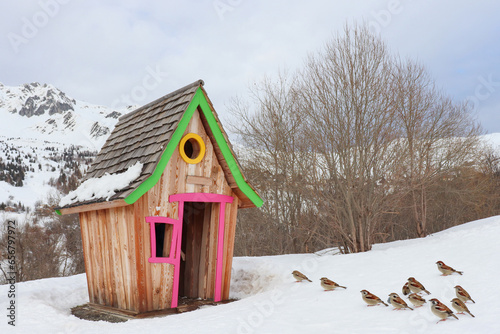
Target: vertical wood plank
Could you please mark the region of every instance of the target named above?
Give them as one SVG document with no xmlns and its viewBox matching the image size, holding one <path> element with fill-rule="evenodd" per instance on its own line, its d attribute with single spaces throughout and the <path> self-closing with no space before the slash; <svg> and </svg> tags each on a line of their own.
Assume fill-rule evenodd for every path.
<svg viewBox="0 0 500 334">
<path fill-rule="evenodd" d="M 125 265 L 122 269 L 122 275 L 127 295 L 125 301 L 128 310 L 138 311 L 139 309 L 137 294 L 138 288 L 137 283 L 137 279 L 136 251 L 135 243 L 134 212 L 133 206 L 130 205 L 118 208 L 117 213 L 121 229 L 120 230 L 119 237 L 122 248 L 121 257 L 122 255 L 122 261 Z"/>
<path fill-rule="evenodd" d="M 100 255 L 102 263 L 101 271 L 103 276 L 102 286 L 103 286 L 102 292 L 104 299 L 105 305 L 112 306 L 112 292 L 111 281 L 110 274 L 111 276 L 109 256 L 110 255 L 107 224 L 106 221 L 106 216 L 103 210 L 97 210 L 96 213 L 97 225 L 99 229 L 99 233 L 100 241 L 101 251 Z"/>
<path fill-rule="evenodd" d="M 111 246 L 110 250 L 111 258 L 111 263 L 109 269 L 112 273 L 112 282 L 114 288 L 113 295 L 113 307 L 121 308 L 122 304 L 118 300 L 124 297 L 123 296 L 125 292 L 123 289 L 123 284 L 122 279 L 120 273 L 121 269 L 121 262 L 120 258 L 121 254 L 120 244 L 117 237 L 118 234 L 117 223 L 116 209 L 113 208 L 106 210 L 106 216 L 109 227 Z"/>
<path fill-rule="evenodd" d="M 95 286 L 94 286 L 97 299 L 98 303 L 105 305 L 105 299 L 103 293 L 104 288 L 103 283 L 104 280 L 103 275 L 103 271 L 101 244 L 102 241 L 100 237 L 98 220 L 96 211 L 90 211 L 88 214 L 89 220 L 90 234 L 93 238 L 92 243 L 92 260 L 94 263 L 94 268 L 96 268 Z"/>
<path fill-rule="evenodd" d="M 149 198 L 149 191 L 134 203 L 133 210 L 135 236 L 136 234 L 135 243 L 136 271 L 138 308 L 140 312 L 153 310 L 152 279 L 151 265 L 148 261 L 151 251 L 150 237 L 149 233 L 150 229 L 150 225 L 145 221 L 145 217 L 147 214 L 147 206 L 146 204 Z"/>
<path fill-rule="evenodd" d="M 89 301 L 92 303 L 96 303 L 96 298 L 94 292 L 95 277 L 94 276 L 94 264 L 91 259 L 91 246 L 89 238 L 90 238 L 88 215 L 87 211 L 79 214 L 80 226 L 81 231 L 82 243 L 84 251 L 84 259 L 87 281 L 89 297 Z"/>
<path fill-rule="evenodd" d="M 207 292 L 208 298 L 214 298 L 215 285 L 216 267 L 217 241 L 218 234 L 219 216 L 219 211 L 220 203 L 213 203 L 212 206 L 210 224 L 209 249 L 209 260 L 208 273 Z"/>
<path fill-rule="evenodd" d="M 232 265 L 234 249 L 235 233 L 236 229 L 237 213 L 238 208 L 239 200 L 236 196 L 233 196 L 234 199 L 232 204 L 230 206 L 230 211 L 226 218 L 227 226 L 227 230 L 225 246 L 225 260 L 223 288 L 222 295 L 222 299 L 225 300 L 229 299 L 231 277 L 232 269 Z"/>
<path fill-rule="evenodd" d="M 216 262 L 216 269 L 215 286 L 214 301 L 218 302 L 221 300 L 222 292 L 222 277 L 223 273 L 224 253 L 225 226 L 225 219 L 226 203 L 220 203 L 219 206 L 218 234 L 217 239 Z"/>
<path fill-rule="evenodd" d="M 168 189 L 168 185 L 165 180 L 168 179 L 168 174 L 169 168 L 167 166 L 162 175 L 159 183 L 155 186 L 158 190 L 155 193 L 156 198 L 155 199 L 158 206 L 160 206 L 160 212 L 163 212 L 162 216 L 166 216 L 166 211 L 168 207 L 168 193 L 164 192 L 167 187 Z M 160 286 L 159 305 L 159 309 L 169 308 L 171 306 L 167 302 L 169 299 L 168 293 L 169 295 L 168 275 L 169 273 L 168 268 L 171 264 L 162 264 L 160 270 Z M 163 247 L 165 256 L 168 254 L 171 247 L 172 233 L 173 229 L 171 225 L 166 225 L 165 228 L 164 243 Z"/>
<path fill-rule="evenodd" d="M 208 298 L 207 289 L 208 283 L 207 285 L 209 266 L 209 244 L 210 228 L 210 224 L 212 205 L 211 203 L 207 203 L 204 210 L 203 215 L 201 227 L 200 255 L 199 266 L 200 268 L 198 274 L 198 293 L 200 297 L 204 299 Z"/>
<path fill-rule="evenodd" d="M 127 261 L 126 254 L 128 247 L 126 239 L 123 237 L 128 233 L 125 228 L 127 223 L 122 220 L 124 216 L 122 213 L 124 209 L 122 208 L 114 208 L 109 210 L 109 214 L 111 218 L 114 233 L 113 238 L 114 252 L 113 250 L 115 261 L 115 280 L 119 286 L 117 290 L 117 302 L 120 308 L 129 310 L 130 306 L 127 302 L 127 295 L 130 293 L 128 281 L 128 276 L 126 271 L 125 262 Z"/>
</svg>

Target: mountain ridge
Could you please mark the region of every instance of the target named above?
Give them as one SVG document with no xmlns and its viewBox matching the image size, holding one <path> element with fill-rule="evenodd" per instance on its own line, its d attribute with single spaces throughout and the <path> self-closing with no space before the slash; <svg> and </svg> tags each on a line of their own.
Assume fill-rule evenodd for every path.
<svg viewBox="0 0 500 334">
<path fill-rule="evenodd" d="M 3 121 L 0 125 L 0 134 L 9 137 L 30 138 L 68 143 L 85 146 L 96 150 L 100 149 L 117 122 L 119 117 L 136 107 L 131 107 L 120 109 L 111 108 L 80 101 L 68 96 L 62 91 L 50 84 L 41 84 L 37 82 L 15 86 L 7 86 L 0 83 L 0 111 Z"/>
<path fill-rule="evenodd" d="M 131 107 L 118 110 L 77 100 L 69 96 L 51 84 L 32 83 L 16 86 L 7 86 L 0 83 L 0 152 L 0 211 L 12 211 L 23 212 L 35 207 L 38 202 L 44 202 L 51 196 L 65 193 L 81 177 L 104 143 L 121 116 L 132 109 Z"/>
</svg>

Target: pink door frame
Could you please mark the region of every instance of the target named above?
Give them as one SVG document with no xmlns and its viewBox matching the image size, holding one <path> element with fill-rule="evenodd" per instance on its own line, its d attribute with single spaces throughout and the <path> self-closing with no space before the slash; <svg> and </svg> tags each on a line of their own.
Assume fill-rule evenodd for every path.
<svg viewBox="0 0 500 334">
<path fill-rule="evenodd" d="M 151 257 L 147 260 L 151 263 L 169 263 L 174 265 L 174 277 L 171 307 L 173 308 L 177 307 L 178 303 L 179 280 L 180 270 L 182 228 L 184 205 L 185 202 L 220 203 L 218 231 L 216 266 L 216 275 L 214 301 L 216 302 L 221 301 L 223 260 L 225 220 L 225 204 L 233 202 L 233 197 L 227 195 L 204 193 L 184 193 L 169 196 L 169 202 L 178 202 L 178 219 L 156 216 L 150 217 L 146 217 L 146 222 L 150 223 L 151 245 Z M 156 245 L 155 228 L 154 223 L 167 223 L 173 225 L 172 240 L 169 257 L 156 257 Z"/>
</svg>

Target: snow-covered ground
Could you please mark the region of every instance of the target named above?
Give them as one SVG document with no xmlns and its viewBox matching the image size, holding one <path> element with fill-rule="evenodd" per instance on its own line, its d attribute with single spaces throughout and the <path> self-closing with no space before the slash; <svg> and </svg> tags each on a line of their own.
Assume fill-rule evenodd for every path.
<svg viewBox="0 0 500 334">
<path fill-rule="evenodd" d="M 458 226 L 425 238 L 375 245 L 372 251 L 360 254 L 344 255 L 322 255 L 306 254 L 234 259 L 231 296 L 242 299 L 229 304 L 205 307 L 196 311 L 160 318 L 133 320 L 118 324 L 80 320 L 69 313 L 71 307 L 88 302 L 85 274 L 64 278 L 55 278 L 19 283 L 16 287 L 16 328 L 7 325 L 8 285 L 0 286 L 0 333 L 248 333 L 500 333 L 500 306 L 497 289 L 500 272 L 500 215 Z M 366 289 L 385 300 L 390 292 L 401 294 L 401 288 L 409 276 L 415 276 L 431 293 L 429 298 L 437 298 L 449 306 L 449 301 L 455 297 L 453 286 L 461 285 L 470 293 L 476 304 L 468 303 L 469 309 L 476 317 L 458 314 L 459 320 L 452 319 L 436 324 L 439 319 L 432 314 L 428 304 L 414 310 L 393 311 L 392 307 L 377 306 L 368 308 L 361 299 L 360 290 Z M 347 287 L 347 290 L 324 292 L 318 282 L 323 275 Z M 442 277 L 435 263 L 438 259 L 465 273 Z M 295 283 L 291 274 L 295 268 L 308 275 L 313 282 Z"/>
</svg>

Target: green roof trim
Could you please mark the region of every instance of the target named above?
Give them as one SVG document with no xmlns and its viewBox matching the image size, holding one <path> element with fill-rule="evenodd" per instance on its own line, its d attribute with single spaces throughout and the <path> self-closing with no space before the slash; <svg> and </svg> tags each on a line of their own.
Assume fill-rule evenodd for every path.
<svg viewBox="0 0 500 334">
<path fill-rule="evenodd" d="M 186 110 L 162 155 L 152 175 L 148 178 L 135 190 L 123 200 L 129 204 L 133 204 L 148 191 L 158 182 L 168 163 L 171 157 L 178 145 L 195 111 L 199 106 L 203 113 L 218 145 L 226 161 L 238 187 L 252 202 L 257 207 L 262 206 L 263 201 L 259 196 L 248 184 L 245 180 L 233 155 L 217 121 L 214 116 L 201 88 L 199 87 L 196 92 Z"/>
</svg>

